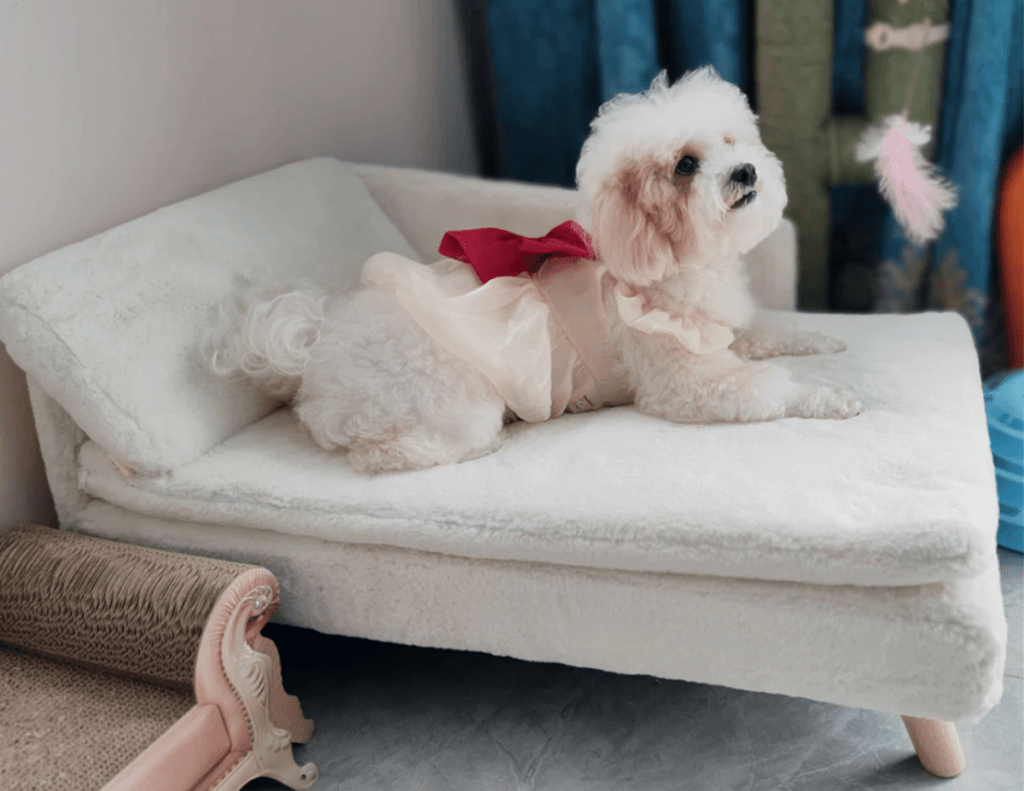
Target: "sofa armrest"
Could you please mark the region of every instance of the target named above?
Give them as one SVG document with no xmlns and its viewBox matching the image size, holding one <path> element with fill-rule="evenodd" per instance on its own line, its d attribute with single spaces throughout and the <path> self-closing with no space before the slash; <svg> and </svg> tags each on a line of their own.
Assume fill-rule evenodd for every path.
<svg viewBox="0 0 1024 791">
<path fill-rule="evenodd" d="M 232 581 L 211 612 L 197 655 L 195 685 L 198 704 L 215 704 L 224 720 L 230 744 L 230 751 L 215 765 L 197 791 L 213 788 L 240 788 L 256 776 L 272 777 L 294 789 L 307 789 L 318 777 L 317 767 L 311 762 L 299 767 L 294 760 L 290 744 L 309 740 L 314 724 L 304 717 L 297 698 L 284 693 L 276 647 L 259 633 L 276 609 L 279 593 L 276 579 L 266 569 L 254 568 Z"/>
<path fill-rule="evenodd" d="M 212 788 L 235 791 L 259 775 L 272 777 L 295 789 L 307 789 L 318 777 L 317 767 L 310 762 L 300 768 L 294 761 L 290 743 L 308 741 L 314 724 L 303 716 L 298 700 L 284 692 L 276 646 L 259 633 L 276 609 L 279 593 L 275 577 L 265 569 L 255 567 L 236 577 L 220 596 L 209 615 L 197 652 L 195 674 L 196 706 L 116 776 L 102 791 L 205 791 Z M 168 766 L 177 766 L 177 775 L 167 776 Z"/>
<path fill-rule="evenodd" d="M 82 491 L 79 481 L 78 452 L 87 437 L 71 416 L 52 398 L 47 394 L 32 376 L 27 375 L 27 382 L 31 408 L 47 479 L 59 522 L 62 527 L 70 527 L 75 519 L 88 503 L 91 498 Z"/>
</svg>

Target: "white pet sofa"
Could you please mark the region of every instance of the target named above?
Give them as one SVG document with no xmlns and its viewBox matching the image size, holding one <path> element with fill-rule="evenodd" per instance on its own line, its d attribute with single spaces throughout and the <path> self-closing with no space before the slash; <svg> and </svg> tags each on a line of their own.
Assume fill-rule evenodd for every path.
<svg viewBox="0 0 1024 791">
<path fill-rule="evenodd" d="M 366 257 L 386 249 L 429 262 L 444 230 L 493 225 L 536 236 L 573 215 L 572 191 L 341 162 L 324 158 L 292 164 L 172 206 L 22 266 L 0 280 L 0 339 L 28 375 L 35 419 L 61 526 L 93 535 L 266 566 L 282 583 L 282 621 L 314 629 L 393 642 L 461 649 L 780 693 L 904 715 L 925 765 L 937 774 L 956 774 L 955 731 L 935 721 L 976 720 L 1001 696 L 1006 636 L 995 547 L 998 508 L 976 357 L 967 324 L 955 314 L 843 316 L 788 313 L 786 321 L 845 339 L 843 354 L 783 360 L 799 377 L 843 383 L 861 395 L 865 412 L 850 421 L 785 420 L 759 425 L 679 426 L 643 416 L 629 406 L 511 428 L 504 448 L 480 460 L 418 472 L 364 477 L 312 443 L 289 411 L 258 394 L 247 381 L 221 381 L 206 371 L 195 348 L 214 304 L 234 287 L 238 273 L 269 270 L 338 287 L 352 286 Z M 752 281 L 763 305 L 792 310 L 796 259 L 792 226 L 786 223 L 750 256 Z"/>
</svg>

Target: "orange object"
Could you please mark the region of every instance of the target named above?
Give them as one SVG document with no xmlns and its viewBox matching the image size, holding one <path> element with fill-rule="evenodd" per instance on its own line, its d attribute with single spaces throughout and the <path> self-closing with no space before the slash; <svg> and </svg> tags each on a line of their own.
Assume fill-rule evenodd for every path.
<svg viewBox="0 0 1024 791">
<path fill-rule="evenodd" d="M 1024 368 L 1024 149 L 1020 149 L 1011 159 L 1004 174 L 1000 192 L 998 212 L 998 238 L 1002 297 L 1007 338 L 1008 361 L 1011 368 Z"/>
</svg>

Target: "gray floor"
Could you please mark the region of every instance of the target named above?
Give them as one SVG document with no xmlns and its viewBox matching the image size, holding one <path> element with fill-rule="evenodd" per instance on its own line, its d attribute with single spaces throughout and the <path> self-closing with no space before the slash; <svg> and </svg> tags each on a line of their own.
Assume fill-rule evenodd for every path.
<svg viewBox="0 0 1024 791">
<path fill-rule="evenodd" d="M 316 721 L 312 742 L 295 750 L 298 762 L 314 761 L 321 772 L 316 791 L 401 791 L 540 789 L 547 791 L 654 791 L 684 789 L 703 791 L 840 791 L 844 789 L 943 789 L 947 791 L 1023 791 L 1024 779 L 1024 660 L 1022 656 L 1023 586 L 1020 554 L 1000 549 L 1004 598 L 1011 637 L 1002 702 L 976 726 L 959 726 L 969 766 L 958 779 L 942 781 L 920 769 L 899 717 L 781 696 L 744 692 L 721 687 L 520 661 L 474 653 L 411 648 L 332 636 L 271 624 L 265 632 L 280 646 L 286 689 L 301 698 L 305 713 Z M 260 779 L 246 786 L 247 791 L 282 789 L 275 781 Z"/>
</svg>

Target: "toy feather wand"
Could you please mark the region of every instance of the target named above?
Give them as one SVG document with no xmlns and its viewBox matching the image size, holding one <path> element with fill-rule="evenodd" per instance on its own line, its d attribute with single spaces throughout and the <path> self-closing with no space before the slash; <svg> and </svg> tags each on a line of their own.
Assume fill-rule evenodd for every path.
<svg viewBox="0 0 1024 791">
<path fill-rule="evenodd" d="M 944 213 L 957 204 L 956 188 L 940 175 L 936 167 L 925 158 L 920 149 L 931 140 L 931 127 L 908 120 L 909 108 L 920 69 L 931 21 L 925 18 L 922 41 L 902 112 L 886 116 L 863 132 L 855 147 L 855 156 L 858 162 L 874 161 L 874 168 L 882 195 L 892 207 L 897 220 L 911 241 L 919 245 L 936 238 L 944 226 Z"/>
</svg>

